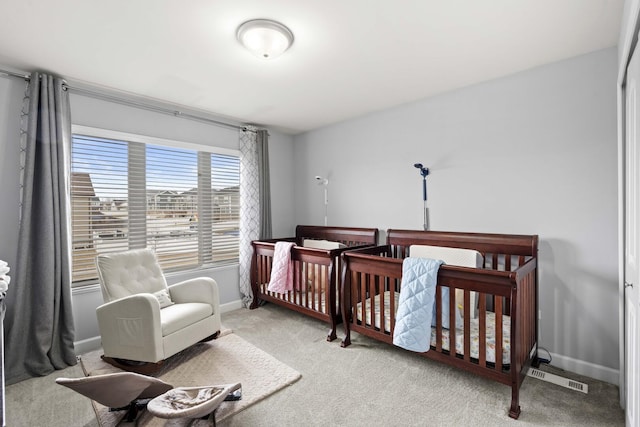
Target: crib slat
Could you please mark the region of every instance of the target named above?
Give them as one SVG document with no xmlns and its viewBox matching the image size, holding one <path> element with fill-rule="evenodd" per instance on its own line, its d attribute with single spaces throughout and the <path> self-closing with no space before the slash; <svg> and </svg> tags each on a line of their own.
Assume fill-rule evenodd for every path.
<svg viewBox="0 0 640 427">
<path fill-rule="evenodd" d="M 366 273 L 365 278 L 366 294 L 369 299 L 369 308 L 370 312 L 371 328 L 375 329 L 375 323 L 376 318 L 375 313 L 375 294 L 372 288 L 373 285 L 371 279 L 371 275 L 367 274 Z"/>
<path fill-rule="evenodd" d="M 496 370 L 500 372 L 502 369 L 503 339 L 502 316 L 502 308 L 503 298 L 497 296 L 495 303 L 495 362 Z"/>
<path fill-rule="evenodd" d="M 320 311 L 318 305 L 315 292 L 317 288 L 318 277 L 314 277 L 311 282 L 309 287 L 308 281 L 304 284 L 307 285 L 303 288 L 306 290 L 308 306 L 315 311 Z M 316 274 L 321 274 L 321 268 L 317 265 L 309 263 L 312 267 L 312 272 Z"/>
<path fill-rule="evenodd" d="M 282 297 L 289 302 L 296 302 L 296 299 L 300 300 L 298 304 L 302 306 L 304 302 L 301 300 L 304 296 L 304 292 L 305 288 L 303 284 L 304 280 L 303 273 L 308 271 L 308 263 L 301 261 L 293 261 L 294 268 L 293 279 L 293 291 L 288 292 Z"/>
<path fill-rule="evenodd" d="M 367 325 L 366 320 L 366 300 L 367 298 L 365 282 L 366 283 L 365 273 L 359 273 L 359 279 L 357 283 L 361 284 L 360 285 L 359 294 L 359 300 L 361 303 L 361 323 L 364 327 Z"/>
<path fill-rule="evenodd" d="M 264 283 L 264 273 L 263 262 L 262 264 L 263 257 L 261 256 L 257 256 L 256 259 L 256 279 L 255 279 L 258 285 L 259 291 L 257 292 L 262 293 L 264 293 L 264 289 L 262 288 Z"/>
<path fill-rule="evenodd" d="M 357 316 L 356 305 L 359 300 L 357 294 L 354 289 L 354 283 L 356 283 L 356 276 L 355 272 L 351 271 L 347 271 L 345 277 L 344 276 L 345 282 L 349 284 L 349 288 L 345 290 L 344 294 L 346 297 L 344 301 L 350 303 L 345 305 L 345 310 L 344 312 L 348 315 L 350 313 L 352 317 L 344 319 L 346 322 L 357 322 Z M 348 326 L 348 323 L 345 323 L 344 326 Z M 347 327 L 344 331 L 348 331 Z"/>
<path fill-rule="evenodd" d="M 315 295 L 317 295 L 317 298 L 314 295 L 314 299 L 317 299 L 317 303 L 318 310 L 326 314 L 330 314 L 329 307 L 330 284 L 331 282 L 329 275 L 329 266 L 321 266 L 321 279 L 316 285 L 317 289 Z"/>
<path fill-rule="evenodd" d="M 530 307 L 527 307 L 523 300 L 529 295 L 527 285 L 528 281 L 528 277 L 525 277 L 523 281 L 524 286 L 518 291 L 517 298 L 517 305 L 520 309 L 517 314 L 519 319 L 521 320 L 519 324 L 520 328 L 517 334 L 511 334 L 519 338 L 519 344 L 515 349 L 520 351 L 516 356 L 518 361 L 523 361 L 526 359 L 523 353 L 525 351 L 529 335 L 529 323 Z M 516 328 L 512 328 L 512 330 Z"/>
<path fill-rule="evenodd" d="M 314 290 L 313 297 L 318 311 L 325 313 L 328 313 L 328 294 L 324 294 L 329 290 L 328 271 L 328 266 L 320 266 L 320 279 L 314 283 L 315 288 Z M 324 301 L 324 308 L 323 305 L 323 299 Z"/>
<path fill-rule="evenodd" d="M 470 321 L 471 319 L 470 308 L 470 292 L 467 288 L 464 291 L 464 299 L 463 303 L 464 313 L 463 317 L 464 321 L 464 360 L 469 362 L 470 358 L 471 350 L 470 344 L 471 340 Z"/>
<path fill-rule="evenodd" d="M 336 273 L 331 270 L 333 267 L 329 266 L 325 266 L 325 275 L 324 280 L 320 283 L 321 288 L 319 293 L 320 297 L 319 303 L 322 305 L 324 302 L 325 313 L 330 314 L 332 310 L 336 310 L 336 314 L 340 317 L 339 290 L 337 289 L 338 277 L 336 277 Z M 333 308 L 330 307 L 330 300 L 332 300 Z M 333 292 L 333 299 L 331 296 L 331 292 Z"/>
<path fill-rule="evenodd" d="M 375 293 L 379 295 L 379 299 L 378 302 L 380 310 L 379 319 L 380 330 L 383 331 L 385 330 L 385 325 L 384 300 L 384 290 L 381 285 L 380 276 L 375 275 L 374 285 Z"/>
<path fill-rule="evenodd" d="M 340 292 L 339 286 L 342 269 L 342 257 L 336 256 L 334 259 L 334 265 L 336 266 L 335 271 L 335 284 L 336 292 L 335 296 L 336 300 L 336 314 L 339 319 L 342 315 L 341 313 L 342 309 L 342 298 L 339 296 Z"/>
<path fill-rule="evenodd" d="M 319 284 L 323 282 L 324 266 L 313 265 L 313 269 L 315 276 L 312 280 L 311 285 L 308 290 L 309 298 L 311 298 L 311 306 L 314 311 L 322 311 L 319 299 L 318 297 L 320 288 Z"/>
<path fill-rule="evenodd" d="M 518 299 L 518 305 L 522 310 L 517 317 L 521 320 L 521 325 L 518 331 L 521 341 L 521 347 L 522 354 L 518 356 L 518 360 L 522 362 L 526 360 L 528 356 L 527 349 L 532 348 L 535 338 L 535 319 L 536 313 L 533 305 L 529 301 L 535 301 L 534 284 L 534 277 L 532 274 L 528 274 L 522 281 L 523 286 L 519 288 Z M 511 336 L 514 336 L 513 330 Z"/>
<path fill-rule="evenodd" d="M 506 254 L 504 255 L 505 259 L 505 271 L 511 271 L 511 255 Z"/>
<path fill-rule="evenodd" d="M 268 290 L 268 283 L 270 279 L 272 270 L 272 266 L 271 257 L 263 257 L 264 266 L 263 264 L 264 277 L 263 275 L 264 280 L 263 284 L 265 293 L 268 293 L 267 288 Z"/>
<path fill-rule="evenodd" d="M 486 367 L 486 293 L 479 293 L 479 358 L 479 366 Z"/>
<path fill-rule="evenodd" d="M 274 298 L 283 300 L 288 301 L 290 297 L 289 293 L 288 292 L 285 294 L 280 294 L 273 292 L 269 292 L 270 293 L 268 294 Z M 273 266 L 271 266 L 271 271 L 270 277 L 272 273 L 273 275 Z M 273 262 L 273 258 L 272 256 L 270 261 Z"/>
<path fill-rule="evenodd" d="M 301 271 L 299 273 L 299 281 L 300 279 L 299 287 L 295 288 L 298 294 L 300 294 L 303 299 L 303 305 L 307 308 L 313 309 L 315 312 L 314 302 L 312 297 L 313 287 L 314 278 L 311 279 L 311 284 L 309 281 L 309 274 L 313 275 L 317 272 L 314 264 L 307 262 L 304 263 L 306 274 Z"/>
<path fill-rule="evenodd" d="M 294 295 L 297 295 L 300 301 L 299 305 L 311 310 L 313 302 L 310 300 L 310 287 L 308 281 L 308 277 L 309 271 L 313 269 L 311 263 L 304 262 L 305 269 L 305 273 L 299 271 L 299 281 L 298 287 L 295 288 Z"/>
<path fill-rule="evenodd" d="M 262 257 L 258 255 L 256 257 L 256 277 L 255 279 L 258 286 L 260 288 L 264 282 L 263 277 L 263 272 Z M 263 291 L 262 290 L 261 288 L 259 292 Z"/>
<path fill-rule="evenodd" d="M 456 335 L 457 331 L 456 326 L 455 309 L 456 311 L 455 296 L 455 290 L 453 287 L 449 287 L 449 333 L 450 337 L 449 346 L 449 356 L 455 358 L 456 356 Z"/>
<path fill-rule="evenodd" d="M 361 304 L 361 323 L 364 327 L 366 324 L 366 298 L 367 298 L 365 286 L 365 273 L 361 272 L 357 274 L 358 278 L 358 282 L 359 286 L 357 291 L 358 295 L 358 300 Z"/>
<path fill-rule="evenodd" d="M 367 312 L 366 301 L 368 297 L 367 292 L 366 286 L 367 274 L 363 272 L 361 273 L 359 278 L 360 282 L 360 298 L 361 304 L 362 325 L 369 327 L 369 324 L 366 323 L 366 318 Z"/>
<path fill-rule="evenodd" d="M 348 289 L 345 285 L 345 290 L 344 295 L 345 297 L 344 302 L 345 304 L 343 313 L 345 313 L 346 318 L 343 320 L 346 322 L 357 322 L 357 316 L 356 305 L 359 300 L 357 294 L 357 293 L 354 289 L 354 285 L 356 279 L 354 271 L 347 271 L 344 277 L 345 283 L 349 284 Z M 344 323 L 345 331 L 348 331 L 348 323 Z M 350 315 L 352 317 L 348 317 Z"/>
<path fill-rule="evenodd" d="M 306 292 L 307 290 L 306 281 L 304 277 L 305 274 L 308 274 L 309 263 L 300 261 L 294 261 L 294 289 L 292 292 L 288 292 L 287 298 L 286 298 L 289 302 L 293 302 L 297 305 L 308 308 L 308 300 Z"/>
<path fill-rule="evenodd" d="M 532 348 L 537 338 L 537 319 L 536 304 L 533 302 L 536 301 L 536 288 L 535 277 L 534 273 L 527 274 L 527 289 L 529 290 L 528 297 L 522 304 L 525 305 L 530 306 L 530 312 L 528 318 L 529 322 L 529 327 L 527 331 L 527 335 L 528 339 L 526 343 L 526 349 Z"/>
<path fill-rule="evenodd" d="M 395 284 L 399 282 L 395 279 L 394 283 L 390 289 L 390 328 L 391 334 L 395 329 L 395 309 L 398 303 L 398 301 L 396 301 L 395 295 L 396 291 L 399 291 L 399 287 Z"/>
<path fill-rule="evenodd" d="M 266 268 L 265 281 L 265 291 L 267 290 L 269 281 L 271 277 L 272 273 L 272 266 L 273 268 L 272 261 L 272 256 L 268 256 L 270 257 L 265 257 Z"/>
<path fill-rule="evenodd" d="M 325 284 L 327 273 L 327 267 L 324 265 L 318 265 L 313 268 L 318 272 L 318 277 L 314 279 L 312 284 L 311 282 L 311 297 L 313 298 L 312 303 L 314 310 L 323 313 L 325 312 L 322 306 L 322 290 L 325 286 Z M 326 309 L 326 303 L 325 306 Z"/>
<path fill-rule="evenodd" d="M 271 264 L 269 267 L 269 281 L 273 273 L 273 267 Z M 273 292 L 267 292 L 269 295 L 275 298 L 278 298 L 279 296 Z M 270 257 L 270 263 L 272 263 L 273 259 L 273 257 Z M 268 283 L 267 285 L 267 290 L 268 288 Z"/>
<path fill-rule="evenodd" d="M 442 323 L 441 319 L 442 307 L 442 293 L 441 286 L 436 286 L 436 349 L 438 352 L 442 352 Z"/>
</svg>

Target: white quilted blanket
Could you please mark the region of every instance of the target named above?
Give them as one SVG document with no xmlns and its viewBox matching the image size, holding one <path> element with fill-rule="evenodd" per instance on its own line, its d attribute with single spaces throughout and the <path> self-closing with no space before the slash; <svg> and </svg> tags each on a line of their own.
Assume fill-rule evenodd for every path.
<svg viewBox="0 0 640 427">
<path fill-rule="evenodd" d="M 439 267 L 443 262 L 439 260 L 409 257 L 404 259 L 401 288 L 393 340 L 393 344 L 415 352 L 425 352 L 429 350 L 435 291 Z"/>
</svg>

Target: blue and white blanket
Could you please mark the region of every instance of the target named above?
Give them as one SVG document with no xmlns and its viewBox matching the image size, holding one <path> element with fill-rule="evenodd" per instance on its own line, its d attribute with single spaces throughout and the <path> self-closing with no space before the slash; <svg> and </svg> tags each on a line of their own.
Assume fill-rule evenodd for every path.
<svg viewBox="0 0 640 427">
<path fill-rule="evenodd" d="M 394 345 L 416 352 L 426 352 L 430 349 L 431 326 L 436 323 L 435 303 L 435 294 L 438 271 L 444 261 L 424 258 L 409 258 L 403 260 L 403 271 L 400 295 L 393 340 Z M 449 287 L 442 287 L 442 311 L 443 327 L 449 328 Z M 456 324 L 461 323 L 461 317 L 456 309 Z"/>
</svg>

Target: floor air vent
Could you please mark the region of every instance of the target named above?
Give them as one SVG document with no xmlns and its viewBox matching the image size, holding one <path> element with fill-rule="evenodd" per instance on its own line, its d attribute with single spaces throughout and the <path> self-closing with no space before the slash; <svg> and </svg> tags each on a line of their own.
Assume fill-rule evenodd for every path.
<svg viewBox="0 0 640 427">
<path fill-rule="evenodd" d="M 583 383 L 572 380 L 553 374 L 539 370 L 540 369 L 530 368 L 527 373 L 527 377 L 528 376 L 535 378 L 558 385 L 577 391 L 582 392 L 586 394 L 588 393 L 588 385 Z"/>
</svg>

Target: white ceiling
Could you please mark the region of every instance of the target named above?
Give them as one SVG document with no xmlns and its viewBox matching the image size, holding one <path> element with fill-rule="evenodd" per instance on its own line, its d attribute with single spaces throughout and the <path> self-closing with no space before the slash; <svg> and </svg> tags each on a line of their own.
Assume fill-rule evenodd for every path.
<svg viewBox="0 0 640 427">
<path fill-rule="evenodd" d="M 159 100 L 242 122 L 263 125 L 294 134 L 544 64 L 617 45 L 624 0 L 268 0 L 0 0 L 0 66 L 6 70 L 30 72 L 38 69 L 62 75 L 70 80 Z M 286 24 L 295 34 L 295 43 L 286 53 L 271 62 L 256 58 L 238 44 L 234 34 L 239 24 L 253 18 L 271 18 Z"/>
</svg>

